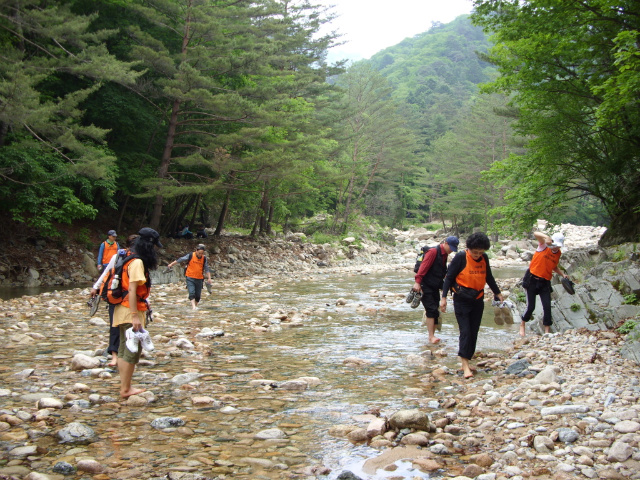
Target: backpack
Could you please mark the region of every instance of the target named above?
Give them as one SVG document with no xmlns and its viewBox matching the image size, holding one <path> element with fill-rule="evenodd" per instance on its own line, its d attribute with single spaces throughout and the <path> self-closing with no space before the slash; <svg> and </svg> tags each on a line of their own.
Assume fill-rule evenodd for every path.
<svg viewBox="0 0 640 480">
<path fill-rule="evenodd" d="M 137 255 L 132 253 L 127 254 L 119 254 L 116 262 L 103 281 L 100 293 L 101 298 L 112 305 L 117 305 L 122 303 L 122 302 L 129 292 L 122 289 L 122 275 L 124 266 L 131 260 L 137 258 L 141 258 Z"/>
<path fill-rule="evenodd" d="M 424 258 L 425 253 L 432 248 L 437 248 L 435 247 L 423 246 L 422 248 L 421 246 L 421 252 L 417 255 L 416 260 L 416 262 L 414 268 L 414 273 L 418 273 L 421 264 Z"/>
</svg>

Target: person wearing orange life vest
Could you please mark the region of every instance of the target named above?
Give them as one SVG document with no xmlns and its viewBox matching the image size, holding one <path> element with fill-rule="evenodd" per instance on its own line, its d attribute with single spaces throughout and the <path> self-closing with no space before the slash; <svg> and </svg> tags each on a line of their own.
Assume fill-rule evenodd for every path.
<svg viewBox="0 0 640 480">
<path fill-rule="evenodd" d="M 115 265 L 118 257 L 126 257 L 130 251 L 130 249 L 139 235 L 135 234 L 129 236 L 126 243 L 127 248 L 118 250 L 117 254 L 112 257 L 107 265 L 103 270 L 100 276 L 94 284 L 90 292 L 91 299 L 100 293 L 105 279 L 111 270 Z M 120 342 L 120 328 L 113 326 L 113 313 L 116 305 L 109 304 L 108 309 L 110 324 L 109 344 L 107 348 L 107 353 L 111 354 L 112 358 L 108 365 L 113 367 L 117 365 L 117 354 Z"/>
<path fill-rule="evenodd" d="M 469 362 L 475 353 L 478 334 L 484 308 L 484 288 L 487 283 L 496 297 L 503 302 L 503 297 L 491 271 L 488 257 L 485 252 L 490 248 L 490 239 L 483 233 L 477 232 L 469 236 L 466 241 L 466 250 L 457 253 L 450 264 L 444 282 L 440 307 L 442 313 L 446 312 L 448 291 L 453 290 L 454 311 L 459 328 L 459 346 L 458 355 L 460 359 L 464 377 L 470 379 L 473 375 Z"/>
<path fill-rule="evenodd" d="M 568 277 L 558 266 L 561 255 L 561 249 L 564 244 L 564 238 L 563 234 L 559 232 L 555 233 L 550 237 L 546 234 L 541 232 L 534 232 L 534 236 L 538 241 L 538 246 L 534 254 L 529 267 L 531 275 L 531 279 L 529 287 L 525 289 L 527 298 L 527 308 L 525 312 L 521 317 L 522 321 L 520 325 L 520 335 L 525 337 L 525 331 L 526 323 L 531 319 L 536 306 L 536 296 L 539 295 L 543 310 L 543 324 L 545 333 L 550 333 L 550 326 L 552 325 L 551 304 L 551 280 L 554 272 L 568 279 Z"/>
<path fill-rule="evenodd" d="M 119 246 L 116 240 L 117 238 L 117 234 L 115 230 L 109 230 L 107 235 L 108 237 L 100 246 L 97 259 L 97 266 L 99 271 L 104 270 L 107 265 L 113 256 L 116 255 L 119 249 Z"/>
<path fill-rule="evenodd" d="M 197 310 L 200 299 L 204 281 L 204 275 L 206 274 L 208 278 L 207 284 L 211 285 L 211 275 L 207 258 L 204 254 L 206 248 L 204 244 L 199 244 L 194 252 L 187 254 L 168 264 L 168 268 L 172 268 L 175 264 L 187 262 L 187 267 L 185 273 L 187 287 L 193 310 Z"/>
<path fill-rule="evenodd" d="M 159 240 L 159 234 L 153 229 L 146 227 L 137 232 L 139 236 L 130 250 L 139 258 L 134 258 L 126 262 L 123 268 L 121 281 L 124 297 L 122 303 L 115 306 L 113 317 L 113 326 L 118 326 L 120 330 L 120 342 L 117 361 L 120 378 L 120 395 L 122 399 L 144 392 L 144 389 L 134 388 L 131 385 L 132 378 L 136 365 L 139 361 L 143 345 L 139 342 L 137 351 L 133 352 L 126 347 L 126 331 L 130 328 L 136 333 L 145 327 L 146 317 L 145 313 L 149 308 L 146 300 L 150 294 L 151 286 L 149 271 L 157 268 L 158 261 L 155 247 L 161 248 L 163 247 Z"/>
</svg>

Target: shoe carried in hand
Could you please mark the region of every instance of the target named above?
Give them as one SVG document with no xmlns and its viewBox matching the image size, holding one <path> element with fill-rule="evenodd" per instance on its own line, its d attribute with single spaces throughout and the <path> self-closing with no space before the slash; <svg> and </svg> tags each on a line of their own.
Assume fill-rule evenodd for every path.
<svg viewBox="0 0 640 480">
<path fill-rule="evenodd" d="M 152 351 L 154 350 L 154 346 L 152 342 L 149 334 L 147 330 L 141 329 L 136 334 L 143 349 L 147 351 Z"/>
<path fill-rule="evenodd" d="M 420 293 L 419 292 L 415 292 L 412 288 L 409 293 L 407 295 L 405 299 L 406 303 L 411 303 L 413 300 L 416 294 L 416 293 Z"/>
<path fill-rule="evenodd" d="M 417 308 L 419 304 L 420 306 L 422 294 L 421 292 L 414 292 L 414 296 L 411 302 L 410 308 Z"/>
<path fill-rule="evenodd" d="M 133 328 L 130 328 L 125 331 L 126 341 L 125 346 L 133 353 L 137 353 L 139 349 L 139 339 L 136 332 L 133 331 Z"/>
</svg>

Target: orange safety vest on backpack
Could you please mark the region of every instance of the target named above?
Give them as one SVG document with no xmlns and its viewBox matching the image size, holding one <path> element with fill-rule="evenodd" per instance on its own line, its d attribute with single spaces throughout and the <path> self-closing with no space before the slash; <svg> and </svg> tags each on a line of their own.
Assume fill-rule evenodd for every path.
<svg viewBox="0 0 640 480">
<path fill-rule="evenodd" d="M 114 244 L 109 244 L 108 241 L 104 241 L 104 246 L 102 258 L 102 264 L 108 264 L 111 259 L 118 251 L 118 246 L 117 242 L 112 243 Z"/>
<path fill-rule="evenodd" d="M 561 254 L 560 249 L 555 253 L 548 247 L 541 251 L 536 251 L 533 256 L 529 268 L 531 273 L 536 276 L 551 281 L 553 270 L 558 266 Z"/>
<path fill-rule="evenodd" d="M 151 282 L 149 274 L 146 268 L 144 269 L 145 279 L 145 283 L 138 286 L 136 290 L 137 298 L 137 311 L 145 311 L 149 309 L 146 299 L 150 296 Z M 123 268 L 122 280 L 123 298 L 121 305 L 128 308 L 130 306 L 129 295 L 129 282 L 130 284 L 128 269 L 131 263 L 134 259 L 127 261 Z"/>
<path fill-rule="evenodd" d="M 204 268 L 206 257 L 204 254 L 200 259 L 193 253 L 191 252 L 188 265 L 185 272 L 185 276 L 196 279 L 204 279 Z"/>
<path fill-rule="evenodd" d="M 483 254 L 478 261 L 474 260 L 471 256 L 469 251 L 466 251 L 466 267 L 456 276 L 456 284 L 459 286 L 469 288 L 480 292 L 476 298 L 477 299 L 482 298 L 486 281 L 487 263 Z"/>
</svg>

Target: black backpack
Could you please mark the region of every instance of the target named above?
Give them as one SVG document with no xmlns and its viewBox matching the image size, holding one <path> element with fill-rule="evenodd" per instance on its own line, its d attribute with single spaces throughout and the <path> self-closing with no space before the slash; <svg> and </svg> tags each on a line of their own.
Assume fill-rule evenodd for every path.
<svg viewBox="0 0 640 480">
<path fill-rule="evenodd" d="M 421 248 L 421 252 L 417 255 L 416 260 L 416 262 L 414 268 L 414 273 L 418 273 L 421 264 L 424 258 L 425 253 L 432 248 L 436 248 L 434 247 L 424 246 L 422 247 Z"/>
</svg>

